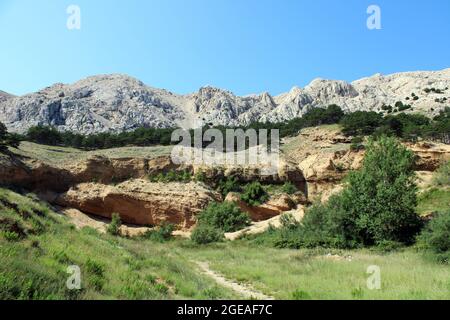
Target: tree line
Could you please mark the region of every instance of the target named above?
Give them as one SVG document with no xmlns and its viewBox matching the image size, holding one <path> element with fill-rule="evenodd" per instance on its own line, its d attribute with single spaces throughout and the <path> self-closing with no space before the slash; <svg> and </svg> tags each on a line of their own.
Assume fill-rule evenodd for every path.
<svg viewBox="0 0 450 320">
<path fill-rule="evenodd" d="M 395 115 L 389 114 L 385 116 L 381 113 L 370 111 L 360 111 L 345 113 L 338 105 L 331 105 L 325 108 L 314 108 L 305 113 L 303 117 L 276 123 L 266 123 L 256 122 L 246 126 L 233 127 L 217 126 L 213 128 L 219 130 L 225 135 L 226 129 L 241 129 L 245 130 L 252 129 L 278 129 L 281 138 L 296 135 L 303 128 L 329 124 L 342 124 L 344 134 L 351 136 L 378 136 L 382 135 L 395 136 L 405 140 L 413 141 L 420 137 L 450 143 L 450 107 L 445 108 L 439 115 L 432 119 L 420 114 L 412 114 L 400 113 Z M 5 126 L 0 124 L 0 145 L 16 145 L 21 141 L 28 141 L 46 145 L 65 146 L 88 150 L 103 149 L 128 146 L 142 146 L 169 145 L 179 143 L 171 141 L 172 133 L 176 128 L 150 128 L 142 127 L 133 131 L 116 133 L 109 132 L 85 135 L 68 131 L 58 131 L 55 127 L 39 125 L 29 128 L 25 135 L 12 134 L 8 133 Z M 203 132 L 212 127 L 206 126 L 203 128 Z M 195 130 L 190 130 L 192 138 Z"/>
</svg>

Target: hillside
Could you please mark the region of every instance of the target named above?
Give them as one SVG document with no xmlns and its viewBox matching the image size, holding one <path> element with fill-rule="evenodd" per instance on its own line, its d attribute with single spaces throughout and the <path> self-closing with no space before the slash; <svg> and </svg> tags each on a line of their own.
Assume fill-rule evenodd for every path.
<svg viewBox="0 0 450 320">
<path fill-rule="evenodd" d="M 132 240 L 103 235 L 88 226 L 79 231 L 73 227 L 66 218 L 47 205 L 38 201 L 32 194 L 22 195 L 0 188 L 0 258 L 2 262 L 0 266 L 0 299 L 57 299 L 192 299 L 237 298 L 236 294 L 224 288 L 219 288 L 212 279 L 197 272 L 194 264 L 178 251 L 168 254 L 167 247 L 144 239 Z M 70 265 L 80 266 L 82 290 L 69 291 L 66 287 L 66 282 L 69 275 L 66 271 Z"/>
<path fill-rule="evenodd" d="M 9 130 L 15 132 L 24 132 L 28 128 L 38 124 L 55 126 L 59 129 L 82 133 L 94 133 L 110 131 L 118 132 L 144 126 L 149 127 L 174 127 L 193 128 L 205 123 L 216 125 L 246 125 L 257 121 L 264 122 L 277 122 L 300 117 L 311 108 L 337 104 L 345 111 L 367 110 L 382 111 L 384 105 L 394 106 L 398 101 L 413 107 L 407 112 L 418 112 L 431 116 L 435 115 L 447 105 L 450 98 L 450 68 L 441 71 L 431 72 L 415 72 L 401 73 L 384 76 L 379 74 L 350 83 L 332 80 L 316 79 L 304 88 L 295 87 L 287 93 L 276 96 L 265 93 L 240 97 L 228 91 L 210 87 L 203 87 L 198 92 L 186 95 L 178 95 L 165 90 L 150 87 L 138 80 L 125 75 L 118 74 L 93 76 L 71 84 L 56 84 L 33 93 L 18 97 L 0 94 L 0 121 L 6 124 Z"/>
<path fill-rule="evenodd" d="M 14 97 L 14 96 L 10 94 L 0 90 L 0 103 L 5 101 Z"/>
<path fill-rule="evenodd" d="M 450 271 L 447 265 L 437 263 L 422 256 L 417 247 L 352 249 L 302 248 L 298 250 L 274 247 L 276 228 L 283 227 L 282 214 L 292 214 L 300 219 L 309 212 L 308 205 L 320 199 L 324 200 L 341 189 L 343 180 L 351 170 L 360 169 L 365 150 L 352 150 L 350 138 L 343 136 L 339 124 L 302 129 L 299 135 L 285 139 L 279 173 L 269 179 L 261 179 L 256 168 L 236 167 L 180 166 L 172 163 L 169 156 L 171 147 L 132 147 L 87 151 L 64 147 L 47 146 L 25 142 L 0 154 L 0 194 L 0 299 L 226 299 L 230 298 L 321 299 L 447 299 Z M 432 217 L 436 210 L 445 211 L 449 198 L 448 186 L 435 184 L 435 171 L 450 160 L 450 146 L 438 143 L 420 142 L 404 144 L 417 155 L 415 171 L 419 178 L 419 200 L 417 211 L 424 217 Z M 203 209 L 213 202 L 223 202 L 235 201 L 253 220 L 248 228 L 224 235 L 230 240 L 201 246 L 188 238 Z M 223 194 L 215 181 L 221 181 L 228 176 L 236 177 L 234 184 L 244 187 L 253 181 L 261 181 L 270 197 L 260 205 L 249 206 L 235 193 Z M 366 286 L 366 270 L 369 265 L 381 266 L 383 274 L 383 290 L 369 290 Z M 79 265 L 82 276 L 82 291 L 66 290 L 67 269 L 71 265 Z M 123 223 L 117 236 L 108 233 L 113 213 L 119 213 Z M 174 238 L 163 232 L 167 222 L 175 225 Z M 407 277 L 416 281 L 405 281 L 405 268 L 410 270 Z M 292 192 L 286 191 L 285 182 L 291 183 Z"/>
</svg>

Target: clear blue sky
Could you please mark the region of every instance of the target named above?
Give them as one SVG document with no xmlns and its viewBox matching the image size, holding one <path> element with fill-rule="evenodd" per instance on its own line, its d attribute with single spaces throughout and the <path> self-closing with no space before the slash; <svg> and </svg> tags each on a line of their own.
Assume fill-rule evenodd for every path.
<svg viewBox="0 0 450 320">
<path fill-rule="evenodd" d="M 203 85 L 211 85 L 227 89 L 241 95 L 266 91 L 275 94 L 287 91 L 295 85 L 304 86 L 317 77 L 346 80 L 350 81 L 379 72 L 385 74 L 402 71 L 443 69 L 450 67 L 450 0 L 370 0 L 181 0 L 0 0 L 0 90 L 18 94 L 32 92 L 57 82 L 70 83 L 90 75 L 105 73 L 125 73 L 140 79 L 149 85 L 167 89 L 177 93 L 195 92 Z M 382 12 L 382 30 L 369 31 L 366 26 L 367 8 L 371 4 L 380 5 Z M 81 7 L 81 31 L 71 31 L 66 28 L 66 9 L 71 3 Z"/>
</svg>

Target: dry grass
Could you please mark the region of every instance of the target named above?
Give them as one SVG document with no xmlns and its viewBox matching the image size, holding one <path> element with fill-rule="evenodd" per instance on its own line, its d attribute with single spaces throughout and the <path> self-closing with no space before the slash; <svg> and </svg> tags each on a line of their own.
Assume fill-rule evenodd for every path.
<svg viewBox="0 0 450 320">
<path fill-rule="evenodd" d="M 63 166 L 84 160 L 95 155 L 105 156 L 111 158 L 152 158 L 165 155 L 170 155 L 172 148 L 171 146 L 134 147 L 127 147 L 90 151 L 86 151 L 69 147 L 48 146 L 27 142 L 22 142 L 18 149 L 10 149 L 16 154 L 45 162 L 57 166 Z"/>
</svg>

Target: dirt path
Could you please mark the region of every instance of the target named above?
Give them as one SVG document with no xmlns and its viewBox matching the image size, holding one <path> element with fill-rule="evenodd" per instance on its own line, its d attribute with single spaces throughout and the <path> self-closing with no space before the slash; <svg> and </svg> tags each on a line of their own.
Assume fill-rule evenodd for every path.
<svg viewBox="0 0 450 320">
<path fill-rule="evenodd" d="M 200 268 L 202 273 L 210 277 L 215 280 L 217 284 L 230 289 L 236 292 L 241 295 L 247 299 L 268 300 L 274 300 L 274 297 L 269 296 L 255 289 L 248 286 L 245 286 L 234 281 L 229 280 L 214 271 L 210 269 L 208 263 L 204 262 L 195 262 Z"/>
</svg>

